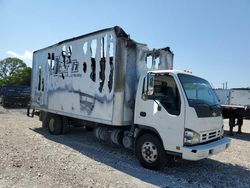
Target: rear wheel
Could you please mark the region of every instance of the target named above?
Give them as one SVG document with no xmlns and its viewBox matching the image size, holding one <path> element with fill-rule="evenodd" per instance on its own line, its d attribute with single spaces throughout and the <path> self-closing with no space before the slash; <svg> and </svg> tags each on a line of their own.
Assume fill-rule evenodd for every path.
<svg viewBox="0 0 250 188">
<path fill-rule="evenodd" d="M 62 133 L 62 119 L 59 115 L 51 114 L 49 115 L 48 116 L 48 128 L 50 133 L 54 135 L 58 135 Z"/>
<path fill-rule="evenodd" d="M 159 169 L 165 166 L 167 157 L 165 151 L 159 138 L 156 136 L 152 134 L 144 134 L 138 138 L 138 140 L 136 144 L 136 154 L 139 160 L 139 161 L 143 167 L 155 170 Z"/>
<path fill-rule="evenodd" d="M 69 132 L 70 130 L 69 119 L 67 117 L 63 116 L 62 119 L 62 134 L 65 134 Z"/>
</svg>

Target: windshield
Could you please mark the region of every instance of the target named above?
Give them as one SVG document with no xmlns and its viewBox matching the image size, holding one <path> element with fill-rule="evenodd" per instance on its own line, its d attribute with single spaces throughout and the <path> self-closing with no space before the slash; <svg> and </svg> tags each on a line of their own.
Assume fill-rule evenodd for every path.
<svg viewBox="0 0 250 188">
<path fill-rule="evenodd" d="M 213 106 L 219 105 L 219 102 L 216 95 L 213 90 L 208 81 L 205 80 L 201 78 L 190 75 L 184 74 L 178 74 L 179 79 L 181 83 L 186 95 L 190 106 L 200 105 L 204 105 Z"/>
</svg>

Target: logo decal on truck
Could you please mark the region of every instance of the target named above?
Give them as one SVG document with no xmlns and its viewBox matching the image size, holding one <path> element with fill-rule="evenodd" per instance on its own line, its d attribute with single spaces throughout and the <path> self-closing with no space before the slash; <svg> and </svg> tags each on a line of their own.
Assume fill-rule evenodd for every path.
<svg viewBox="0 0 250 188">
<path fill-rule="evenodd" d="M 79 62 L 75 59 L 72 60 L 71 58 L 72 52 L 72 48 L 70 45 L 66 50 L 66 46 L 63 46 L 63 48 L 60 55 L 54 57 L 54 53 L 50 54 L 49 52 L 48 57 L 48 58 L 50 74 L 53 75 L 61 75 L 63 79 L 69 75 L 69 71 L 75 78 L 75 73 L 78 73 L 79 71 Z M 77 74 L 78 77 L 82 76 L 81 74 Z M 71 70 L 69 70 L 70 68 L 70 64 L 71 66 Z"/>
</svg>

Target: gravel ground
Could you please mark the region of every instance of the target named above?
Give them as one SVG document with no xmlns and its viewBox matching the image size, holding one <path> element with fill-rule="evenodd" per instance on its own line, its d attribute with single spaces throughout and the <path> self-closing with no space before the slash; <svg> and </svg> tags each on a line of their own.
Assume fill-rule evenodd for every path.
<svg viewBox="0 0 250 188">
<path fill-rule="evenodd" d="M 195 162 L 181 160 L 175 163 L 173 167 L 170 167 L 158 172 L 145 169 L 141 167 L 132 152 L 125 149 L 99 142 L 94 138 L 93 133 L 87 132 L 81 128 L 73 129 L 70 134 L 57 136 L 49 135 L 46 130 L 41 128 L 41 123 L 37 117 L 33 118 L 26 117 L 24 109 L 4 109 L 0 106 L 0 187 L 134 187 L 239 187 L 250 187 L 250 120 L 245 120 L 243 127 L 243 134 L 236 134 L 232 137 L 232 146 L 226 151 L 210 158 Z M 226 129 L 228 129 L 228 122 L 225 121 Z"/>
</svg>

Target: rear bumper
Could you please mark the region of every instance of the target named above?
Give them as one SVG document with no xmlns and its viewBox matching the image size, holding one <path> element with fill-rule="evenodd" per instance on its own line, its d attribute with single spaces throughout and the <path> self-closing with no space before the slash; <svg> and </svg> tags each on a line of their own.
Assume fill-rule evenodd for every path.
<svg viewBox="0 0 250 188">
<path fill-rule="evenodd" d="M 229 146 L 231 142 L 231 140 L 230 139 L 225 137 L 223 139 L 206 144 L 202 145 L 192 146 L 187 146 L 183 147 L 183 151 L 182 158 L 188 160 L 198 160 L 206 158 L 210 156 L 221 152 L 227 149 Z"/>
</svg>

